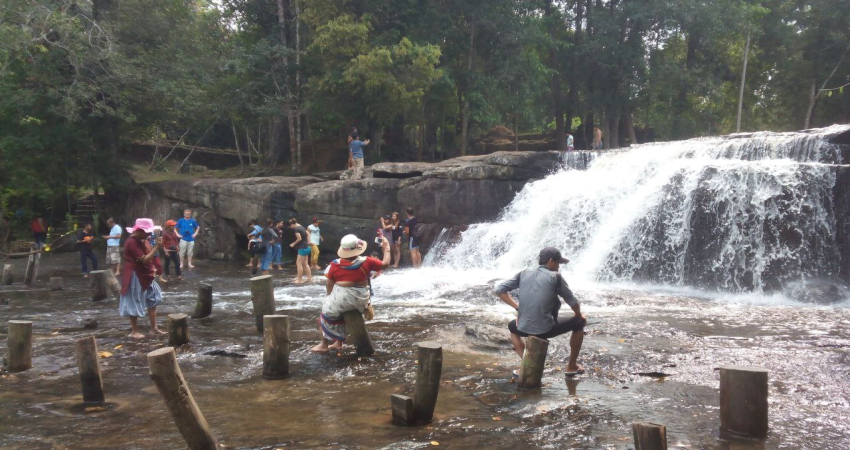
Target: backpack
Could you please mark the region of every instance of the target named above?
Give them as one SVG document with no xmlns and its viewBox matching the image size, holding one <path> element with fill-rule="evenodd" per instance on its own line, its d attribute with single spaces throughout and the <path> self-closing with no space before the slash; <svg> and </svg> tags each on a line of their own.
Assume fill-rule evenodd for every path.
<svg viewBox="0 0 850 450">
<path fill-rule="evenodd" d="M 252 255 L 260 255 L 265 254 L 267 249 L 265 245 L 261 242 L 255 240 L 251 240 L 249 244 L 249 253 Z"/>
</svg>

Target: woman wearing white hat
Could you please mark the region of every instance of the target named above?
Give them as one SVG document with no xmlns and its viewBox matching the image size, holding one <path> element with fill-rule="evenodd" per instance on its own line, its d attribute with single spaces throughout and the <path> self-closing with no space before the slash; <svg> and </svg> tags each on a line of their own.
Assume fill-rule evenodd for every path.
<svg viewBox="0 0 850 450">
<path fill-rule="evenodd" d="M 124 246 L 124 262 L 122 274 L 121 293 L 119 303 L 119 313 L 121 317 L 129 317 L 131 328 L 130 338 L 140 339 L 145 337 L 138 330 L 137 319 L 147 314 L 150 320 L 152 334 L 165 334 L 156 326 L 156 308 L 162 301 L 162 292 L 155 280 L 156 272 L 153 262 L 162 245 L 162 237 L 157 237 L 153 248 L 148 241 L 148 236 L 162 227 L 155 226 L 152 220 L 147 218 L 138 218 L 133 227 L 126 228 L 130 235 Z"/>
<path fill-rule="evenodd" d="M 371 290 L 369 281 L 372 272 L 384 270 L 389 267 L 391 255 L 389 241 L 384 237 L 380 238 L 383 252 L 383 260 L 361 256 L 367 250 L 367 243 L 353 235 L 347 235 L 342 238 L 338 254 L 340 258 L 331 263 L 326 275 L 327 279 L 326 291 L 328 295 L 323 303 L 320 319 L 320 328 L 323 336 L 320 343 L 312 348 L 311 352 L 326 353 L 331 349 L 339 350 L 348 335 L 342 315 L 346 311 L 357 310 L 362 313 L 370 306 Z M 334 344 L 329 345 L 332 340 Z"/>
</svg>

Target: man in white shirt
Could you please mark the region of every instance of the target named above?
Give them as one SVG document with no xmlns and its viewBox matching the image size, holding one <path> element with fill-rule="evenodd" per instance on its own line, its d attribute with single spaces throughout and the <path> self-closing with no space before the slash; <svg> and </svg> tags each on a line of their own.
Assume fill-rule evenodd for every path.
<svg viewBox="0 0 850 450">
<path fill-rule="evenodd" d="M 120 244 L 120 240 L 122 236 L 122 228 L 117 224 L 115 222 L 113 218 L 109 218 L 106 223 L 110 228 L 109 236 L 102 236 L 107 241 L 106 264 L 114 266 L 112 268 L 115 275 L 119 275 L 121 259 Z"/>
</svg>

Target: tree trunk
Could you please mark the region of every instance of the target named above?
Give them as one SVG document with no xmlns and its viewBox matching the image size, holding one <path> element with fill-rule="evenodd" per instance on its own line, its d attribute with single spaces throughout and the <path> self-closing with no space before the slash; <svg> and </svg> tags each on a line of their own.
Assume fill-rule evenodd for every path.
<svg viewBox="0 0 850 450">
<path fill-rule="evenodd" d="M 234 137 L 237 154 L 240 162 L 240 166 L 241 168 L 244 164 L 243 159 L 238 137 L 234 121 L 232 119 L 231 121 L 232 129 Z M 250 159 L 250 149 L 249 151 L 249 161 Z"/>
<path fill-rule="evenodd" d="M 615 149 L 620 148 L 619 129 L 619 125 L 620 119 L 619 114 L 616 113 L 611 116 L 609 130 L 610 134 L 610 143 L 607 147 L 611 149 Z"/>
<path fill-rule="evenodd" d="M 566 139 L 564 127 L 564 115 L 562 102 L 561 81 L 560 72 L 557 70 L 558 60 L 557 48 L 552 43 L 549 53 L 549 65 L 553 73 L 551 81 L 553 113 L 555 122 L 555 127 L 556 149 L 562 151 L 566 151 Z M 544 9 L 545 16 L 550 19 L 549 28 L 550 39 L 556 41 L 556 26 L 552 23 L 553 9 L 553 0 L 547 0 Z"/>
<path fill-rule="evenodd" d="M 750 42 L 750 33 L 748 32 L 746 40 L 745 49 L 739 94 L 738 105 L 737 109 L 736 132 L 740 133 L 741 129 L 741 125 L 742 109 L 744 89 L 746 81 L 746 75 Z"/>
<path fill-rule="evenodd" d="M 625 114 L 626 124 L 627 131 L 629 135 L 630 145 L 634 145 L 638 144 L 634 127 L 634 123 L 632 115 L 630 111 Z"/>
<path fill-rule="evenodd" d="M 609 119 L 608 114 L 604 114 L 600 120 L 600 129 L 602 132 L 602 137 L 604 146 L 603 148 L 607 151 L 610 147 L 611 139 L 609 127 Z"/>
<path fill-rule="evenodd" d="M 812 78 L 810 89 L 809 102 L 806 112 L 805 120 L 803 129 L 808 129 L 810 126 L 811 120 L 817 97 L 817 82 L 816 78 Z"/>
<path fill-rule="evenodd" d="M 472 73 L 474 50 L 475 20 L 474 14 L 470 25 L 469 44 L 467 60 L 467 72 L 466 76 L 467 80 L 463 95 L 463 99 L 461 111 L 461 156 L 465 156 L 467 153 L 467 139 L 469 116 L 469 97 L 468 93 L 470 88 L 469 81 Z"/>
</svg>

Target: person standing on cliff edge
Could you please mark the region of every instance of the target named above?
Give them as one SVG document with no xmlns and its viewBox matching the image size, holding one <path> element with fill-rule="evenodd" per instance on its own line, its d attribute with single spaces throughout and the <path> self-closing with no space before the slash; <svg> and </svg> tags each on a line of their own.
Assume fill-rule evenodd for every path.
<svg viewBox="0 0 850 450">
<path fill-rule="evenodd" d="M 349 143 L 349 169 L 353 170 L 351 178 L 353 180 L 358 180 L 362 178 L 365 165 L 364 162 L 364 157 L 363 148 L 370 143 L 370 140 L 360 141 L 357 133 L 352 133 L 352 139 Z"/>
<path fill-rule="evenodd" d="M 495 288 L 495 292 L 502 301 L 517 310 L 518 318 L 509 322 L 508 327 L 514 348 L 519 357 L 523 358 L 525 347 L 524 338 L 531 336 L 547 339 L 571 332 L 569 360 L 566 371 L 567 376 L 584 373 L 584 368 L 576 363 L 582 346 L 587 316 L 581 313 L 580 305 L 569 288 L 559 270 L 561 264 L 565 264 L 570 261 L 563 257 L 558 249 L 550 246 L 540 250 L 537 268 L 523 270 L 511 278 L 502 282 Z M 572 308 L 574 315 L 568 318 L 558 318 L 560 306 L 559 295 Z M 508 293 L 519 288 L 519 302 L 515 301 Z M 514 378 L 518 377 L 518 373 L 514 371 Z"/>
<path fill-rule="evenodd" d="M 188 208 L 184 210 L 184 217 L 177 221 L 176 231 L 178 236 L 181 240 L 179 246 L 180 258 L 184 268 L 195 268 L 192 264 L 193 252 L 195 243 L 195 239 L 200 231 L 200 227 L 198 223 L 192 216 L 192 210 Z"/>
</svg>

